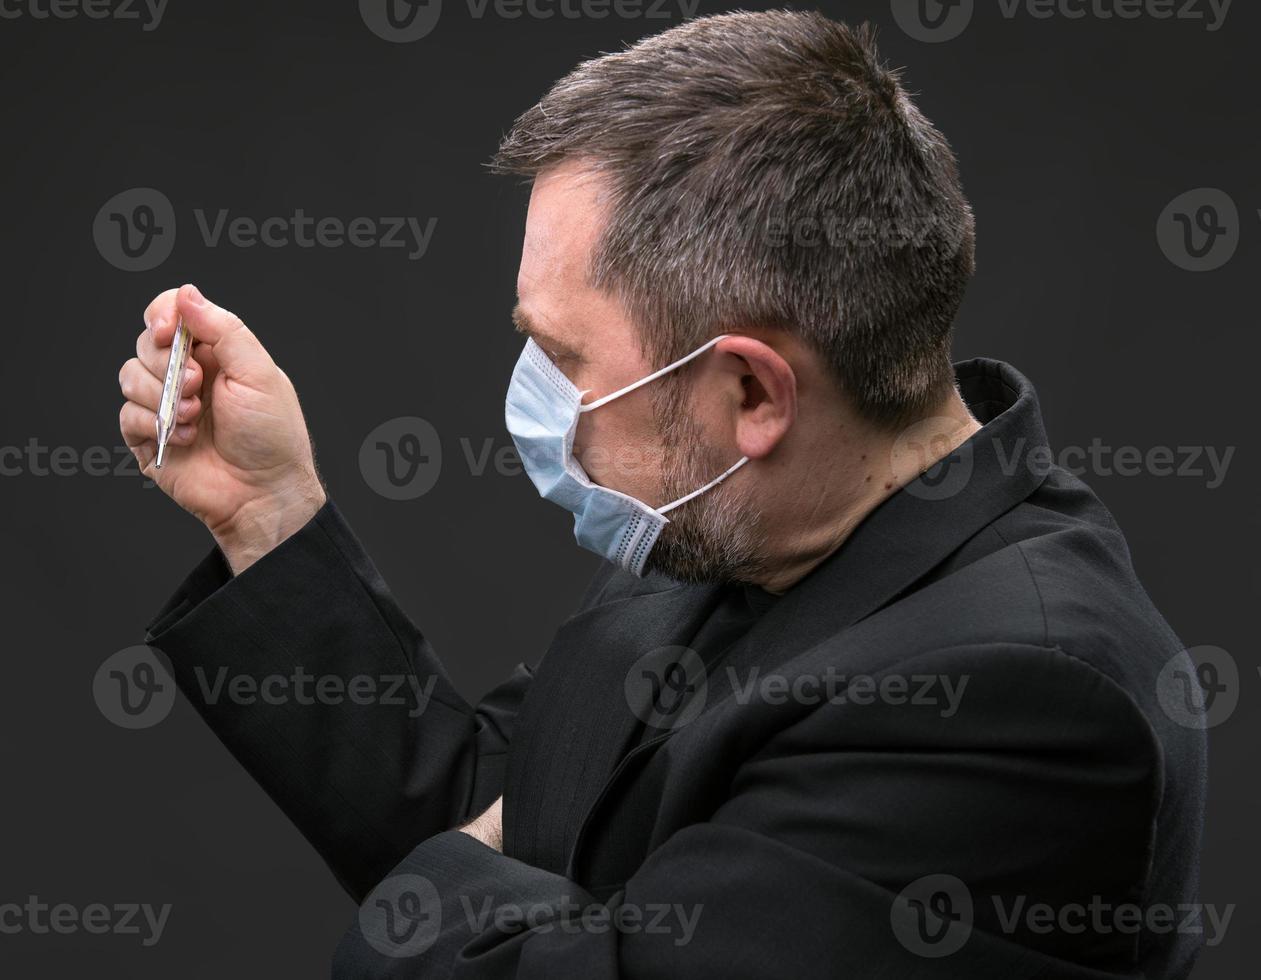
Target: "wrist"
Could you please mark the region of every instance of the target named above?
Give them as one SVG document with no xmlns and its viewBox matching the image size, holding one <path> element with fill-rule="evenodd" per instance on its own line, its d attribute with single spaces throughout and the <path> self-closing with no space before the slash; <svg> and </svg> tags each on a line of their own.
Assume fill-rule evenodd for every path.
<svg viewBox="0 0 1261 980">
<path fill-rule="evenodd" d="M 502 795 L 493 802 L 488 809 L 467 824 L 457 829 L 489 847 L 502 853 L 503 843 L 502 820 Z"/>
<path fill-rule="evenodd" d="M 234 575 L 238 575 L 305 526 L 326 502 L 327 496 L 317 477 L 312 473 L 309 477 L 246 503 L 229 519 L 211 530 L 216 543 L 224 555 Z"/>
<path fill-rule="evenodd" d="M 458 830 L 489 847 L 502 853 L 502 831 L 498 827 L 482 821 L 476 820 Z"/>
</svg>

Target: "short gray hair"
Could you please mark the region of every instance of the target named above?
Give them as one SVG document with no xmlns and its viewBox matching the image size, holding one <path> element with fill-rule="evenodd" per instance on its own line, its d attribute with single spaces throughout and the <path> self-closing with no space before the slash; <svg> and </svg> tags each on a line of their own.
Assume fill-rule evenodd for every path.
<svg viewBox="0 0 1261 980">
<path fill-rule="evenodd" d="M 491 164 L 494 171 L 534 177 L 560 163 L 584 161 L 609 182 L 609 220 L 591 266 L 592 282 L 620 297 L 639 328 L 645 353 L 666 364 L 720 331 L 755 325 L 792 330 L 821 354 L 858 413 L 876 423 L 895 427 L 931 411 L 951 389 L 950 331 L 974 265 L 974 223 L 949 143 L 912 104 L 895 73 L 881 65 L 870 26 L 853 29 L 813 12 L 734 13 L 697 19 L 580 65 L 516 120 Z"/>
</svg>

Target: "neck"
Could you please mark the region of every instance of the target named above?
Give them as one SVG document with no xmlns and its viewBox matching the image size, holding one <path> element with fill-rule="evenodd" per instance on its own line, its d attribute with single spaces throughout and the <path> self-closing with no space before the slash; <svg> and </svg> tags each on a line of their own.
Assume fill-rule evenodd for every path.
<svg viewBox="0 0 1261 980">
<path fill-rule="evenodd" d="M 764 511 L 764 539 L 768 542 L 765 572 L 753 582 L 771 593 L 785 593 L 841 547 L 861 522 L 889 497 L 943 459 L 981 428 L 957 392 L 952 392 L 947 400 L 920 422 L 889 433 L 852 420 L 819 426 L 786 456 L 803 463 L 781 468 L 771 489 L 778 506 Z"/>
</svg>

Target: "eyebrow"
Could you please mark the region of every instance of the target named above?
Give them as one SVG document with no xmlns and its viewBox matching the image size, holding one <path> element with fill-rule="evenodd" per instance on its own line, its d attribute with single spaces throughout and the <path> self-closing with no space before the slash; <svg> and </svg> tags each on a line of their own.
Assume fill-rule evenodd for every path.
<svg viewBox="0 0 1261 980">
<path fill-rule="evenodd" d="M 524 310 L 519 302 L 512 309 L 511 317 L 515 330 L 533 339 L 537 345 L 550 354 L 580 359 L 580 354 L 575 348 L 540 329 Z"/>
</svg>

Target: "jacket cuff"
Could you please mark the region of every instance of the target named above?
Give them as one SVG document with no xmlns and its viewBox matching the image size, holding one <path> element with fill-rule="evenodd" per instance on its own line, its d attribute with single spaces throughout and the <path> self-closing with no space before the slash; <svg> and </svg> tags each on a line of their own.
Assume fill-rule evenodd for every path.
<svg viewBox="0 0 1261 980">
<path fill-rule="evenodd" d="M 189 574 L 174 593 L 146 626 L 146 642 L 153 642 L 158 635 L 166 631 L 188 612 L 232 580 L 232 572 L 220 549 L 216 545 Z"/>
<path fill-rule="evenodd" d="M 329 498 L 320 509 L 303 527 L 262 557 L 239 575 L 235 577 L 221 550 L 216 545 L 188 575 L 173 594 L 146 626 L 146 643 L 158 643 L 190 614 L 203 615 L 221 610 L 234 592 L 248 593 L 275 587 L 277 570 L 285 568 L 287 555 L 311 550 L 312 541 L 337 540 L 353 534 Z M 291 588 L 290 572 L 285 571 L 285 589 Z"/>
<path fill-rule="evenodd" d="M 460 830 L 450 830 L 431 837 L 414 849 L 363 901 L 356 924 L 343 938 L 334 957 L 333 977 L 379 977 L 445 975 L 458 963 L 455 975 L 532 977 L 537 974 L 522 961 L 527 943 L 541 939 L 560 940 L 561 949 L 550 949 L 546 960 L 552 968 L 574 958 L 590 966 L 590 949 L 562 950 L 580 930 L 582 917 L 600 906 L 588 892 L 568 878 L 506 856 Z M 413 930 L 399 928 L 403 915 L 420 926 Z M 585 975 L 583 971 L 563 975 Z"/>
</svg>

